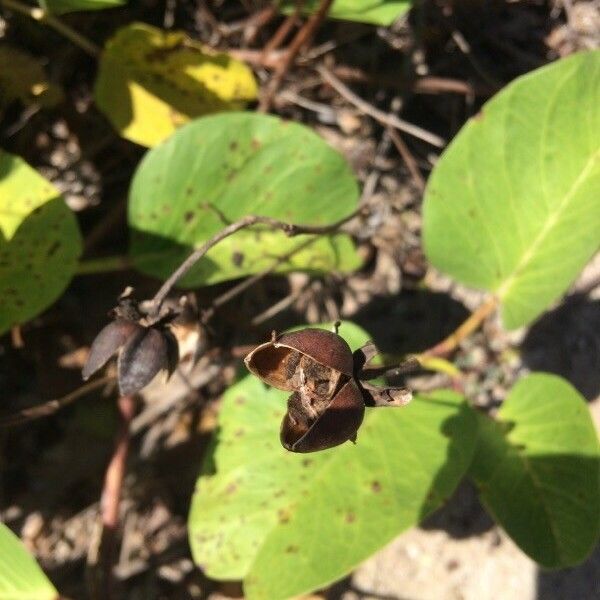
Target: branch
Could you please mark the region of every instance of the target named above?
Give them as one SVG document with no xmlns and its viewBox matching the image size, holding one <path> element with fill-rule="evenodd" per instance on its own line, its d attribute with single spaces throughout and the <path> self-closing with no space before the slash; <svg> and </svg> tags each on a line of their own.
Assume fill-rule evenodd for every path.
<svg viewBox="0 0 600 600">
<path fill-rule="evenodd" d="M 106 470 L 100 504 L 102 531 L 98 553 L 98 563 L 99 571 L 95 580 L 96 587 L 93 595 L 104 600 L 110 600 L 113 596 L 112 583 L 113 577 L 112 572 L 115 560 L 116 536 L 119 524 L 119 511 L 122 489 L 130 443 L 130 426 L 136 410 L 136 400 L 134 395 L 119 396 L 118 405 L 120 424 L 115 439 L 113 454 Z"/>
<path fill-rule="evenodd" d="M 203 310 L 201 320 L 203 324 L 207 324 L 214 315 L 217 309 L 239 295 L 259 281 L 263 279 L 274 272 L 276 268 L 290 259 L 294 255 L 315 242 L 318 238 L 314 237 L 306 240 L 294 248 L 289 252 L 275 259 L 271 265 L 262 271 L 252 276 L 245 279 L 214 299 L 211 303 L 209 307 Z"/>
<path fill-rule="evenodd" d="M 352 219 L 366 211 L 365 207 L 359 207 L 355 212 L 332 224 L 324 226 L 297 225 L 288 223 L 269 217 L 249 215 L 227 226 L 217 233 L 189 256 L 164 283 L 150 302 L 149 314 L 153 316 L 157 315 L 166 297 L 174 286 L 211 248 L 224 239 L 232 235 L 238 231 L 257 224 L 263 224 L 273 229 L 279 229 L 290 237 L 302 234 L 325 234 L 333 232 Z"/>
<path fill-rule="evenodd" d="M 36 21 L 49 26 L 94 58 L 98 58 L 101 54 L 101 50 L 98 46 L 54 16 L 49 13 L 44 9 L 39 7 L 31 7 L 22 3 L 18 0 L 0 0 L 0 3 L 11 10 L 25 15 Z"/>
<path fill-rule="evenodd" d="M 495 296 L 491 296 L 483 303 L 453 332 L 443 340 L 431 348 L 416 356 L 418 357 L 428 358 L 435 357 L 442 357 L 446 356 L 455 350 L 462 341 L 479 328 L 486 318 L 492 314 L 498 306 L 499 302 Z"/>
<path fill-rule="evenodd" d="M 439 343 L 421 353 L 412 355 L 398 365 L 390 365 L 379 367 L 362 368 L 359 372 L 358 377 L 361 381 L 368 381 L 380 377 L 392 377 L 406 374 L 423 369 L 442 372 L 454 379 L 459 379 L 461 375 L 460 371 L 451 363 L 443 359 L 456 349 L 462 341 L 479 328 L 487 317 L 495 311 L 498 305 L 498 300 L 495 296 L 491 296 L 483 303 L 453 332 Z M 367 357 L 366 364 L 373 357 L 372 352 Z"/>
<path fill-rule="evenodd" d="M 310 43 L 320 25 L 325 18 L 334 0 L 321 0 L 320 4 L 316 11 L 311 15 L 305 24 L 297 33 L 290 44 L 284 57 L 278 66 L 275 73 L 267 86 L 259 104 L 258 112 L 267 112 L 271 104 L 273 97 L 279 88 L 284 77 L 302 47 Z"/>
<path fill-rule="evenodd" d="M 294 12 L 286 18 L 269 41 L 267 42 L 262 50 L 262 56 L 264 57 L 280 47 L 292 29 L 300 20 L 300 13 L 304 3 L 304 0 L 300 0 L 295 3 Z"/>
<path fill-rule="evenodd" d="M 7 417 L 0 419 L 0 427 L 5 427 L 17 425 L 51 415 L 80 398 L 105 385 L 116 380 L 115 376 L 107 376 L 85 384 L 61 398 L 51 400 L 43 404 L 25 409 Z"/>
<path fill-rule="evenodd" d="M 415 358 L 408 358 L 407 360 L 402 362 L 398 365 L 393 366 L 371 367 L 363 369 L 359 372 L 358 378 L 362 381 L 367 381 L 381 377 L 393 377 L 403 375 L 422 369 L 422 366 L 419 360 Z"/>
<path fill-rule="evenodd" d="M 424 191 L 426 186 L 425 181 L 420 172 L 419 168 L 415 159 L 408 147 L 397 131 L 391 128 L 388 128 L 388 134 L 393 142 L 406 165 L 408 170 L 412 177 L 416 186 L 422 194 Z"/>
<path fill-rule="evenodd" d="M 330 71 L 322 66 L 317 66 L 316 69 L 324 80 L 342 96 L 349 102 L 359 109 L 384 125 L 402 131 L 442 149 L 446 144 L 444 139 L 420 127 L 399 118 L 395 115 L 386 113 L 367 102 L 351 90 Z"/>
</svg>

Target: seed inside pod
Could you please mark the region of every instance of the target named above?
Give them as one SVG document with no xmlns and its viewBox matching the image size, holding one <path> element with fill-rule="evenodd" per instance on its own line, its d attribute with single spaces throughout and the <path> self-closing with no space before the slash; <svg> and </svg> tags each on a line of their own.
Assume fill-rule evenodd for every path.
<svg viewBox="0 0 600 600">
<path fill-rule="evenodd" d="M 281 439 L 283 446 L 292 451 L 307 452 L 324 449 L 354 438 L 364 413 L 364 404 L 361 393 L 353 380 L 353 359 L 351 350 L 343 338 L 331 332 L 317 329 L 307 329 L 284 335 L 258 347 L 245 358 L 247 368 L 266 383 L 280 389 L 293 392 L 288 401 L 288 411 L 282 423 Z"/>
</svg>

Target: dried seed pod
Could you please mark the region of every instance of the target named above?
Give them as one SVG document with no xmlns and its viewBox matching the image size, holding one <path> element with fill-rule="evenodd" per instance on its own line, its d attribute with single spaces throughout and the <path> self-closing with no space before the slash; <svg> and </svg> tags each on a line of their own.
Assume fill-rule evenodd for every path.
<svg viewBox="0 0 600 600">
<path fill-rule="evenodd" d="M 304 362 L 304 366 L 316 363 L 315 369 L 324 368 L 321 375 L 333 371 L 351 378 L 353 374 L 353 359 L 352 352 L 345 340 L 335 333 L 325 330 L 308 328 L 303 330 L 284 334 L 271 341 L 256 347 L 245 359 L 246 365 L 251 372 L 256 375 L 269 385 L 285 391 L 293 391 L 298 387 L 299 367 L 299 362 L 302 356 L 313 360 Z"/>
<path fill-rule="evenodd" d="M 110 311 L 113 321 L 102 329 L 93 342 L 82 374 L 84 381 L 105 365 L 109 359 L 118 353 L 118 381 L 121 395 L 134 394 L 148 384 L 163 369 L 169 377 L 175 369 L 179 360 L 179 347 L 175 337 L 168 327 L 176 316 L 174 310 L 162 315 L 152 316 L 141 310 L 141 304 L 133 297 L 133 288 L 128 287 L 119 297 L 117 306 Z"/>
<path fill-rule="evenodd" d="M 364 403 L 361 392 L 353 379 L 353 355 L 347 343 L 337 334 L 322 329 L 306 329 L 283 335 L 256 348 L 244 359 L 248 369 L 266 383 L 282 390 L 293 392 L 288 401 L 288 411 L 282 423 L 281 440 L 285 448 L 296 452 L 309 452 L 321 450 L 355 439 L 364 414 Z"/>
<path fill-rule="evenodd" d="M 171 333 L 150 327 L 142 327 L 139 331 L 135 332 L 121 350 L 118 362 L 118 372 L 119 388 L 122 395 L 129 395 L 135 393 L 148 385 L 157 374 L 164 369 L 170 375 L 177 363 L 177 344 Z"/>
<path fill-rule="evenodd" d="M 331 400 L 321 415 L 314 420 L 309 419 L 302 410 L 303 404 L 299 397 L 302 392 L 294 392 L 288 400 L 288 411 L 284 417 L 281 427 L 280 437 L 282 445 L 290 451 L 302 453 L 318 451 L 333 447 L 341 444 L 349 440 L 355 442 L 357 432 L 363 420 L 365 407 L 361 393 L 354 380 L 350 379 L 342 387 Z"/>
<path fill-rule="evenodd" d="M 85 381 L 106 364 L 111 357 L 115 355 L 136 332 L 142 329 L 142 326 L 135 322 L 120 318 L 110 323 L 103 328 L 93 341 L 87 361 L 82 370 L 82 376 Z"/>
</svg>

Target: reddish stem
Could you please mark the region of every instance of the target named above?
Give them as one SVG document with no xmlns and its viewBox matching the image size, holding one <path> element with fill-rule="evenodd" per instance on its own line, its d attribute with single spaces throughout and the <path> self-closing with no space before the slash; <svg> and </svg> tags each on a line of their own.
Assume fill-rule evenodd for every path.
<svg viewBox="0 0 600 600">
<path fill-rule="evenodd" d="M 275 73 L 266 88 L 259 104 L 258 112 L 268 112 L 274 97 L 291 65 L 302 48 L 310 43 L 320 25 L 325 18 L 334 0 L 321 0 L 318 8 L 309 18 L 293 39 L 289 46 L 286 54 L 277 68 Z"/>
<path fill-rule="evenodd" d="M 102 583 L 99 597 L 108 600 L 112 597 L 112 571 L 115 560 L 116 548 L 116 535 L 119 525 L 119 511 L 122 489 L 130 443 L 130 425 L 136 410 L 136 400 L 134 395 L 120 396 L 117 403 L 121 421 L 115 439 L 113 454 L 106 470 L 100 504 L 102 527 L 102 536 L 100 544 L 100 557 L 102 577 Z"/>
</svg>

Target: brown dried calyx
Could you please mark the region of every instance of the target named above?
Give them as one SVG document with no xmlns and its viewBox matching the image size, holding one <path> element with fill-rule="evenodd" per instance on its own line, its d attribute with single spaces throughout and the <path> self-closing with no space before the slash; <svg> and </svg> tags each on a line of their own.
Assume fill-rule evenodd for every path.
<svg viewBox="0 0 600 600">
<path fill-rule="evenodd" d="M 177 341 L 169 329 L 168 324 L 175 316 L 169 315 L 153 320 L 149 320 L 141 314 L 137 303 L 132 297 L 132 291 L 129 287 L 120 297 L 118 305 L 110 312 L 114 320 L 103 328 L 93 341 L 88 358 L 81 373 L 85 381 L 106 364 L 114 355 L 118 353 L 118 376 L 119 390 L 122 395 L 134 394 L 150 383 L 159 372 L 165 371 L 169 377 L 175 369 L 179 359 Z"/>
<path fill-rule="evenodd" d="M 281 426 L 281 442 L 286 449 L 296 452 L 312 452 L 336 446 L 348 440 L 354 441 L 364 416 L 365 404 L 396 406 L 405 405 L 410 399 L 410 392 L 402 388 L 382 388 L 360 383 L 356 372 L 371 360 L 362 349 L 353 354 L 345 340 L 335 333 L 326 330 L 309 328 L 299 331 L 282 335 L 254 349 L 244 360 L 248 369 L 266 383 L 279 389 L 293 392 L 288 399 L 288 409 Z"/>
</svg>

